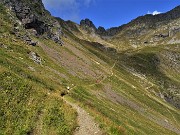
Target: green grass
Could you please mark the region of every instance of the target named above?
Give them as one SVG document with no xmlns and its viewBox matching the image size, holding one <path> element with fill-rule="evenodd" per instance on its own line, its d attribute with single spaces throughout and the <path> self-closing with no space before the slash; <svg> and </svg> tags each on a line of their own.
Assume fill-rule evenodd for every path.
<svg viewBox="0 0 180 135">
<path fill-rule="evenodd" d="M 46 82 L 48 80 L 45 80 L 35 74 L 28 72 L 18 66 L 24 65 L 16 59 L 16 64 L 8 62 L 6 55 L 1 55 L 1 70 L 0 78 L 1 82 L 0 87 L 1 92 L 0 97 L 1 108 L 0 115 L 1 113 L 0 119 L 1 117 L 0 129 L 1 133 L 8 134 L 27 134 L 35 132 L 41 129 L 37 129 L 39 125 L 35 123 L 43 124 L 43 128 L 41 130 L 47 129 L 46 131 L 42 131 L 43 134 L 48 134 L 53 131 L 54 134 L 70 134 L 73 132 L 76 122 L 72 123 L 72 122 L 76 117 L 75 112 L 70 109 L 66 106 L 65 106 L 61 99 L 54 99 L 54 97 L 49 98 L 48 92 L 52 93 L 52 89 L 55 93 L 55 86 Z M 40 117 L 45 118 L 40 123 Z M 52 120 L 58 118 L 56 117 L 60 118 L 55 121 L 50 121 Z M 71 113 L 67 115 L 69 109 Z M 59 119 L 63 119 L 63 121 L 59 121 Z M 53 111 L 59 111 L 57 113 Z M 49 121 L 46 121 L 48 117 Z M 52 128 L 46 128 L 50 126 Z M 48 110 L 47 112 L 44 110 Z"/>
<path fill-rule="evenodd" d="M 27 134 L 35 132 L 38 130 L 45 130 L 40 133 L 44 134 L 48 134 L 53 131 L 54 134 L 71 134 L 74 128 L 75 120 L 73 124 L 72 121 L 76 117 L 75 113 L 71 110 L 69 114 L 67 113 L 69 109 L 60 99 L 56 98 L 49 98 L 45 90 L 36 83 L 29 82 L 28 80 L 24 79 L 17 75 L 6 70 L 8 69 L 2 69 L 5 71 L 1 71 L 0 80 L 1 78 L 0 87 L 1 92 L 0 97 L 0 107 L 1 105 L 0 114 L 0 132 L 4 134 Z M 39 129 L 41 124 L 43 128 Z M 39 121 L 42 119 L 42 122 Z"/>
<path fill-rule="evenodd" d="M 7 48 L 0 47 L 0 52 L 0 94 L 0 134 L 12 135 L 10 134 L 19 135 L 30 134 L 32 133 L 42 135 L 56 134 L 61 135 L 65 134 L 69 135 L 73 133 L 76 126 L 76 112 L 62 101 L 60 94 L 64 87 L 60 83 L 64 80 L 56 74 L 45 68 L 46 64 L 54 69 L 60 69 L 59 65 L 55 64 L 52 60 L 47 57 L 41 48 L 37 47 L 37 48 L 29 46 L 23 42 L 12 35 L 7 34 L 10 30 L 11 26 L 10 22 L 6 22 L 6 19 L 0 19 L 3 23 L 1 27 L 1 32 L 4 36 L 6 31 L 6 34 L 7 38 L 0 37 L 0 43 L 5 45 Z M 34 63 L 29 57 L 29 51 L 33 51 L 39 54 L 43 60 L 41 65 Z M 1 12 L 0 14 L 2 18 L 7 16 Z M 35 71 L 30 70 L 29 67 L 33 67 Z M 1 10 L 5 11 L 2 6 L 0 9 Z M 53 95 L 58 92 L 57 96 Z"/>
<path fill-rule="evenodd" d="M 97 120 L 100 124 L 100 127 L 104 130 L 109 134 L 159 134 L 160 132 L 164 134 L 175 134 L 167 129 L 165 129 L 151 121 L 148 117 L 151 115 L 157 116 L 157 118 L 162 119 L 167 119 L 172 122 L 178 127 L 179 116 L 179 111 L 162 100 L 150 91 L 148 93 L 145 89 L 145 85 L 148 87 L 150 82 L 156 85 L 152 87 L 156 92 L 163 91 L 160 86 L 158 82 L 160 80 L 165 80 L 171 83 L 174 82 L 169 78 L 159 69 L 157 55 L 151 52 L 156 52 L 161 49 L 155 48 L 150 48 L 148 53 L 148 49 L 143 54 L 143 51 L 137 54 L 133 52 L 132 55 L 124 57 L 121 53 L 120 56 L 116 56 L 116 58 L 120 58 L 119 61 L 114 69 L 114 74 L 119 77 L 113 76 L 109 77 L 100 84 L 98 84 L 93 87 L 89 87 L 88 85 L 84 85 L 84 87 L 79 87 L 73 90 L 71 97 L 75 100 L 85 105 L 84 107 L 95 116 Z M 139 104 L 146 110 L 148 110 L 147 115 L 146 112 L 143 116 L 130 107 L 121 104 L 117 105 L 112 104 L 112 101 L 106 99 L 100 99 L 95 96 L 96 95 L 90 94 L 93 89 L 94 93 L 98 93 L 100 90 L 103 94 L 102 88 L 103 90 L 104 85 L 108 83 L 112 85 L 112 90 L 115 90 L 118 94 L 123 95 L 127 98 L 134 102 Z M 146 75 L 148 82 L 143 81 L 139 78 L 133 75 L 126 69 L 121 65 L 123 64 L 128 67 L 132 67 L 136 69 L 136 71 Z M 91 50 L 91 52 L 99 57 L 99 55 L 104 56 L 100 58 L 109 56 L 111 57 L 108 53 L 104 53 L 91 47 L 84 45 L 87 49 Z M 120 125 L 122 131 L 118 132 L 118 126 Z M 112 109 L 117 111 L 120 110 L 119 113 L 112 111 Z M 107 61 L 107 60 L 112 58 L 102 59 Z M 132 85 L 136 87 L 135 90 Z M 176 85 L 178 83 L 173 83 Z M 167 106 L 164 105 L 167 104 Z"/>
<path fill-rule="evenodd" d="M 100 124 L 100 127 L 109 134 L 113 135 L 124 134 L 150 134 L 148 133 L 158 134 L 160 131 L 164 134 L 173 134 L 173 133 L 160 127 L 156 124 L 141 116 L 139 113 L 124 105 L 120 105 L 114 104 L 109 100 L 105 99 L 104 98 L 100 99 L 86 91 L 90 91 L 86 88 L 78 87 L 73 92 L 71 96 L 74 100 L 78 101 L 82 104 L 83 103 L 84 104 L 84 108 L 88 110 L 96 119 Z M 151 129 L 156 129 L 156 131 L 155 131 Z"/>
<path fill-rule="evenodd" d="M 28 106 L 28 102 L 30 101 L 31 94 L 35 92 L 31 85 L 30 85 L 15 75 L 9 72 L 5 72 L 0 75 L 1 82 L 1 93 L 0 97 L 1 101 L 1 125 L 1 133 L 10 134 L 26 134 L 30 131 L 32 130 L 34 123 L 36 119 L 36 115 L 35 115 L 39 109 L 37 106 L 33 110 L 33 106 L 37 104 L 39 101 Z M 39 100 L 41 99 L 40 97 Z M 34 111 L 34 115 L 33 113 Z"/>
</svg>

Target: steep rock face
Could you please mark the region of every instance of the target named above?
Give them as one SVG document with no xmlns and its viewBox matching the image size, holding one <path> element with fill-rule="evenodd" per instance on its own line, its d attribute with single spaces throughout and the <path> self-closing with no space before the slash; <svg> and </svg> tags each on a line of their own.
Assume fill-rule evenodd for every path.
<svg viewBox="0 0 180 135">
<path fill-rule="evenodd" d="M 106 36 L 107 34 L 107 33 L 104 27 L 101 26 L 100 25 L 96 31 L 96 33 L 102 36 Z"/>
<path fill-rule="evenodd" d="M 88 19 L 84 19 L 86 20 L 81 20 L 80 25 L 81 26 L 85 28 L 87 27 L 91 28 L 96 29 L 96 28 L 92 21 Z"/>
<path fill-rule="evenodd" d="M 97 28 L 96 27 L 92 21 L 88 19 L 84 19 L 86 20 L 81 20 L 80 23 L 80 27 L 87 31 L 91 33 L 94 33 L 102 37 L 107 36 L 112 36 L 119 32 L 119 29 L 115 27 L 113 28 L 107 29 L 107 31 L 104 27 L 100 26 Z"/>
<path fill-rule="evenodd" d="M 91 33 L 92 32 L 94 32 L 95 33 L 97 29 L 91 20 L 87 19 L 83 20 L 81 20 L 80 23 L 80 27 L 87 31 Z"/>
<path fill-rule="evenodd" d="M 49 38 L 53 40 L 57 43 L 61 44 L 60 36 L 61 34 L 61 28 L 59 24 L 50 14 L 47 10 L 45 10 L 44 6 L 41 0 L 18 0 L 20 1 L 14 0 L 1 0 L 0 3 L 1 3 L 7 6 L 11 11 L 15 13 L 16 17 L 21 21 L 21 23 L 25 29 L 31 29 L 35 30 L 37 35 L 42 35 L 44 34 Z"/>
</svg>

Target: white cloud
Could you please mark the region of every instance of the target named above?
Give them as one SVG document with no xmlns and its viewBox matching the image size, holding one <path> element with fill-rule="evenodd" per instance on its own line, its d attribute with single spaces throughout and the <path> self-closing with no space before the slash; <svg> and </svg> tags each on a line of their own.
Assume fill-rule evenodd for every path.
<svg viewBox="0 0 180 135">
<path fill-rule="evenodd" d="M 52 12 L 53 15 L 61 17 L 65 19 L 65 20 L 70 19 L 68 20 L 78 21 L 79 19 L 80 8 L 85 7 L 87 8 L 88 7 L 95 1 L 93 0 L 42 0 L 46 8 L 50 10 L 54 10 Z"/>
<path fill-rule="evenodd" d="M 148 14 L 157 15 L 162 13 L 160 12 L 159 12 L 156 10 L 152 12 L 148 11 L 147 15 Z"/>
</svg>

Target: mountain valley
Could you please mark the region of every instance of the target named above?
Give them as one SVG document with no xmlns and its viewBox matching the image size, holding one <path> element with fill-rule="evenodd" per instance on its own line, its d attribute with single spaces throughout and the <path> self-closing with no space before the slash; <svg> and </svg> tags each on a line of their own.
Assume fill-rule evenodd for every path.
<svg viewBox="0 0 180 135">
<path fill-rule="evenodd" d="M 150 135 L 176 135 L 180 134 L 180 46 L 180 5 L 170 11 L 157 15 L 149 15 L 141 16 L 124 25 L 108 29 L 101 27 L 96 28 L 92 21 L 88 19 L 84 19 L 78 24 L 71 21 L 64 21 L 63 19 L 51 16 L 50 12 L 45 9 L 41 0 L 0 0 L 0 106 L 0 135 L 64 135 L 79 134 L 88 135 L 87 130 L 91 130 L 96 135 Z M 88 129 L 82 128 L 83 118 L 85 125 L 96 125 L 92 128 Z"/>
</svg>

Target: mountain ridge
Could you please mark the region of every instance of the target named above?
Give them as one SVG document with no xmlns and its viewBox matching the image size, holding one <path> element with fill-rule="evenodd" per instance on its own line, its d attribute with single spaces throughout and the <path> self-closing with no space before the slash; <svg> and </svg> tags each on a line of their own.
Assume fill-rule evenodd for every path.
<svg viewBox="0 0 180 135">
<path fill-rule="evenodd" d="M 106 29 L 102 26 L 98 26 L 100 27 L 96 28 L 92 21 L 87 18 L 85 20 L 81 20 L 80 25 L 84 25 L 82 23 L 86 24 L 84 21 L 86 21 L 88 26 L 93 28 L 96 29 L 97 33 L 101 31 L 97 31 L 99 30 L 97 29 L 103 29 L 102 31 L 105 32 L 106 30 L 106 34 L 102 35 L 104 36 L 106 35 L 113 36 L 118 33 L 119 29 L 123 29 L 121 28 L 125 26 L 128 27 L 128 25 L 131 25 L 131 23 L 144 23 L 145 20 L 145 23 L 151 23 L 153 19 L 154 20 L 157 21 L 157 20 L 159 21 L 158 17 L 159 18 L 163 20 L 161 21 L 165 21 L 165 19 L 167 20 L 171 20 L 175 19 L 180 18 L 179 14 L 180 10 L 180 6 L 178 6 L 176 7 L 171 10 L 166 12 L 167 13 L 162 13 L 157 15 L 145 14 L 147 15 L 137 17 L 137 18 L 130 21 L 129 23 L 121 25 L 122 26 L 113 27 Z M 112 34 L 107 34 L 112 32 L 110 31 L 113 31 Z M 118 32 L 113 32 L 116 31 Z"/>
<path fill-rule="evenodd" d="M 76 24 L 75 23 L 73 27 L 81 27 L 75 29 L 81 29 L 86 31 L 82 33 L 89 33 L 92 39 L 94 35 L 97 39 L 98 37 L 107 42 L 107 44 L 111 44 L 110 46 L 116 45 L 115 46 L 116 50 L 117 48 L 121 50 L 123 48 L 128 49 L 133 48 L 137 48 L 145 46 L 151 46 L 161 44 L 170 44 L 179 43 L 180 41 L 178 33 L 179 33 L 180 18 L 179 15 L 180 6 L 178 6 L 173 9 L 165 13 L 164 13 L 157 15 L 146 15 L 138 17 L 130 22 L 121 26 L 117 27 L 113 27 L 109 29 L 106 30 L 105 28 L 100 26 L 96 28 L 92 21 L 88 19 L 81 20 L 80 25 Z M 70 23 L 72 24 L 71 27 L 74 23 Z"/>
</svg>

